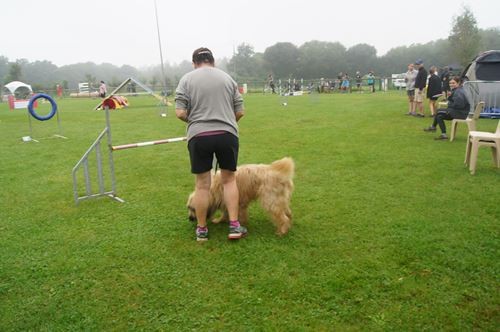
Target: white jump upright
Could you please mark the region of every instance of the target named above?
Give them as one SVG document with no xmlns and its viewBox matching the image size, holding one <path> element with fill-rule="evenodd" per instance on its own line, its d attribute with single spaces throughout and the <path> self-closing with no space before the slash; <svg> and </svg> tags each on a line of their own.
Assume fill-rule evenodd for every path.
<svg viewBox="0 0 500 332">
<path fill-rule="evenodd" d="M 122 203 L 126 201 L 117 196 L 115 174 L 113 156 L 113 151 L 122 150 L 141 147 L 175 142 L 186 141 L 187 137 L 181 137 L 165 139 L 153 141 L 135 143 L 113 146 L 112 140 L 109 109 L 107 106 L 104 108 L 106 121 L 106 126 L 94 142 L 84 154 L 72 170 L 74 198 L 76 204 L 83 200 L 106 196 Z M 89 166 L 89 161 L 88 159 L 93 151 L 95 151 L 99 192 L 93 192 Z M 77 173 L 82 167 L 85 185 L 85 195 L 80 195 L 78 190 Z M 104 167 L 102 154 L 102 140 L 107 137 L 108 157 L 108 168 Z M 111 188 L 107 190 L 104 178 L 107 170 L 111 184 Z"/>
</svg>

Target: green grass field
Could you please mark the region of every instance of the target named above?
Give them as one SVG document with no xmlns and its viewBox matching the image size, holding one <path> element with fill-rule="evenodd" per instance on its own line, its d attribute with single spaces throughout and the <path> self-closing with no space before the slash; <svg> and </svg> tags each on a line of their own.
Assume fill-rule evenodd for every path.
<svg viewBox="0 0 500 332">
<path fill-rule="evenodd" d="M 9 112 L 5 103 L 0 104 L 0 331 L 150 330 L 297 331 L 389 330 L 394 331 L 476 330 L 497 331 L 500 325 L 499 270 L 500 170 L 494 167 L 488 149 L 480 150 L 476 175 L 471 176 L 463 164 L 467 131 L 462 125 L 454 142 L 433 141 L 434 135 L 421 131 L 431 120 L 406 117 L 406 96 L 395 93 L 289 97 L 287 107 L 281 106 L 280 97 L 257 95 L 245 96 L 246 115 L 240 122 L 240 163 L 268 163 L 287 155 L 296 161 L 295 191 L 292 201 L 294 225 L 286 237 L 278 238 L 269 219 L 257 204 L 250 209 L 249 237 L 238 242 L 227 242 L 227 225 L 210 225 L 210 241 L 201 245 L 194 240 L 194 227 L 188 222 L 185 203 L 193 184 L 185 142 L 114 152 L 118 194 L 127 201 L 123 204 L 105 198 L 73 204 L 71 169 L 104 127 L 104 113 L 92 110 L 97 100 L 58 100 L 63 130 L 68 139 L 49 139 L 23 144 L 21 137 L 29 134 L 26 110 Z M 185 135 L 185 125 L 176 119 L 171 107 L 167 118 L 159 118 L 154 99 L 130 98 L 132 107 L 111 113 L 114 145 Z M 55 120 L 33 123 L 35 138 L 57 132 Z M 494 131 L 498 121 L 480 119 L 478 130 Z"/>
</svg>

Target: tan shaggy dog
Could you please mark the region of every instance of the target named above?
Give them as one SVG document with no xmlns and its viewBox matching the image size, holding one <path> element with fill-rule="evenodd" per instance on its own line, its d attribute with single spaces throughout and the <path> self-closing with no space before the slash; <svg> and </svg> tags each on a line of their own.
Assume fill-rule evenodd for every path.
<svg viewBox="0 0 500 332">
<path fill-rule="evenodd" d="M 239 193 L 239 221 L 243 224 L 248 223 L 248 210 L 249 204 L 253 201 L 258 200 L 263 208 L 269 213 L 276 227 L 276 233 L 280 235 L 286 234 L 290 228 L 292 223 L 292 215 L 290 207 L 290 201 L 293 190 L 294 163 L 291 158 L 287 157 L 269 164 L 249 164 L 239 166 L 236 172 L 236 180 Z M 222 217 L 211 220 L 215 223 L 222 221 L 228 221 L 227 211 L 224 204 L 223 197 L 223 186 L 221 180 L 220 172 L 213 174 L 210 190 L 209 205 L 207 213 L 207 220 L 211 219 L 217 210 L 222 211 Z M 191 193 L 188 199 L 187 205 L 189 212 L 189 218 L 192 222 L 196 220 L 195 210 L 192 202 L 194 193 Z"/>
</svg>

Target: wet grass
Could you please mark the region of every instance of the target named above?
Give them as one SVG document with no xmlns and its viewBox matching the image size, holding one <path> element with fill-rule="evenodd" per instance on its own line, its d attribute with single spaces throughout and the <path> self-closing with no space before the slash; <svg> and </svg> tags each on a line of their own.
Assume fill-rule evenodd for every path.
<svg viewBox="0 0 500 332">
<path fill-rule="evenodd" d="M 227 225 L 210 225 L 210 240 L 202 245 L 195 242 L 193 226 L 186 221 L 185 201 L 193 186 L 185 142 L 115 152 L 117 187 L 124 204 L 105 199 L 82 202 L 78 207 L 73 203 L 71 169 L 104 127 L 104 114 L 92 110 L 97 100 L 58 100 L 64 136 L 69 140 L 51 139 L 35 143 L 22 143 L 20 137 L 29 134 L 25 111 L 9 112 L 5 103 L 0 105 L 0 330 L 313 330 L 497 330 L 499 323 L 499 269 L 500 171 L 494 168 L 487 150 L 480 151 L 476 176 L 471 176 L 463 165 L 466 130 L 461 127 L 455 142 L 437 142 L 421 130 L 430 120 L 405 117 L 406 105 L 404 95 L 378 93 L 289 97 L 285 108 L 278 96 L 249 95 L 245 99 L 247 112 L 240 124 L 240 163 L 267 163 L 284 156 L 292 156 L 296 163 L 295 192 L 292 201 L 294 225 L 287 237 L 278 238 L 266 214 L 256 205 L 250 211 L 249 237 L 236 243 L 226 241 Z M 131 98 L 132 107 L 111 113 L 115 145 L 184 135 L 184 126 L 170 109 L 167 118 L 159 118 L 154 99 Z M 57 132 L 56 121 L 34 124 L 35 138 Z M 481 119 L 477 129 L 494 131 L 497 122 Z"/>
</svg>

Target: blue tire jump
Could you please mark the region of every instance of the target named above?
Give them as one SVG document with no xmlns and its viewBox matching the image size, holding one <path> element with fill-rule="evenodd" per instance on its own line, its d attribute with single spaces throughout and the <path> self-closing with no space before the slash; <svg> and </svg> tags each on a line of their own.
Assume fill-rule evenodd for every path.
<svg viewBox="0 0 500 332">
<path fill-rule="evenodd" d="M 35 94 L 29 101 L 28 106 L 28 110 L 31 115 L 36 119 L 40 121 L 45 121 L 50 119 L 56 114 L 57 110 L 57 105 L 53 98 L 47 94 L 39 93 L 40 94 Z M 35 101 L 39 99 L 42 98 L 47 100 L 51 103 L 52 107 L 51 112 L 45 116 L 41 116 L 36 113 L 33 107 Z"/>
</svg>

